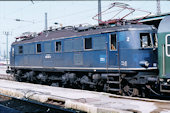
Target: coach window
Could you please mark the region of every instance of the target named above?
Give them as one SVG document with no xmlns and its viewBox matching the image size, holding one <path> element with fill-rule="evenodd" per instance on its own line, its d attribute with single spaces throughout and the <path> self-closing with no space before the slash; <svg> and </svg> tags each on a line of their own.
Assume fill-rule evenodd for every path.
<svg viewBox="0 0 170 113">
<path fill-rule="evenodd" d="M 20 46 L 18 47 L 19 53 L 20 54 L 24 53 L 23 52 L 23 46 Z"/>
<path fill-rule="evenodd" d="M 92 38 L 85 38 L 85 49 L 92 49 Z"/>
<path fill-rule="evenodd" d="M 41 53 L 42 52 L 41 48 L 41 44 L 37 44 L 36 48 L 37 46 L 37 51 L 36 49 L 37 53 Z"/>
<path fill-rule="evenodd" d="M 166 37 L 166 54 L 169 58 L 170 56 L 170 35 L 169 33 Z"/>
<path fill-rule="evenodd" d="M 111 34 L 110 37 L 110 50 L 112 50 L 112 51 L 117 49 L 116 46 L 116 42 L 117 38 L 116 40 L 116 34 Z"/>
<path fill-rule="evenodd" d="M 61 52 L 61 42 L 56 42 L 56 52 Z"/>
<path fill-rule="evenodd" d="M 140 33 L 141 47 L 144 48 L 151 48 L 152 47 L 152 43 L 151 38 L 149 33 Z"/>
</svg>

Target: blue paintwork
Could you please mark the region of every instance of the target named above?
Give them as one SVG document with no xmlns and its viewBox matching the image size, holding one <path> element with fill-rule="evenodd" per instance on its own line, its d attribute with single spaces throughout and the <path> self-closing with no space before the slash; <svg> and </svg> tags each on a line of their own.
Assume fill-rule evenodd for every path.
<svg viewBox="0 0 170 113">
<path fill-rule="evenodd" d="M 85 36 L 80 37 L 66 38 L 57 40 L 53 40 L 40 42 L 36 42 L 25 44 L 12 45 L 12 48 L 15 48 L 15 54 L 13 57 L 11 53 L 11 66 L 24 66 L 51 67 L 87 67 L 91 68 L 94 67 L 107 68 L 105 67 L 112 68 L 118 68 L 120 64 L 120 68 L 144 68 L 138 63 L 145 60 L 150 63 L 149 67 L 154 67 L 152 63 L 157 63 L 157 49 L 153 51 L 153 48 L 148 48 L 142 49 L 140 46 L 140 38 L 139 33 L 151 33 L 154 31 L 142 31 L 132 30 L 130 31 L 125 31 L 117 32 L 100 34 Z M 117 48 L 119 48 L 119 52 L 118 49 L 115 51 L 110 51 L 110 47 L 109 38 L 110 34 L 114 34 L 115 33 L 117 34 Z M 28 54 L 18 54 L 18 46 L 22 45 L 24 46 L 29 45 L 31 44 L 34 49 L 30 53 L 31 49 L 33 48 L 29 47 L 30 51 L 28 50 Z M 83 39 L 88 37 L 92 37 L 92 50 L 84 50 Z M 64 49 L 65 44 L 64 46 L 66 40 L 74 40 L 76 39 L 81 39 L 77 42 L 79 43 L 74 43 L 66 46 L 70 46 L 66 49 L 72 48 L 70 47 L 74 48 L 74 51 L 69 51 L 69 49 L 66 53 Z M 55 42 L 57 41 L 61 41 L 62 48 L 62 52 L 55 52 Z M 44 53 L 44 43 L 46 43 L 50 41 L 51 45 L 49 52 Z M 42 53 L 36 54 L 36 44 L 38 44 L 39 43 L 43 44 L 42 45 Z M 95 43 L 94 41 L 94 37 L 103 37 L 102 42 L 98 39 Z M 128 65 L 123 65 L 122 62 L 126 61 Z M 96 47 L 99 42 L 101 46 Z M 50 56 L 50 58 L 45 58 L 45 56 Z M 80 48 L 76 48 L 77 45 Z M 27 51 L 27 50 L 24 49 L 24 51 Z M 118 55 L 119 53 L 119 57 L 118 59 Z"/>
</svg>

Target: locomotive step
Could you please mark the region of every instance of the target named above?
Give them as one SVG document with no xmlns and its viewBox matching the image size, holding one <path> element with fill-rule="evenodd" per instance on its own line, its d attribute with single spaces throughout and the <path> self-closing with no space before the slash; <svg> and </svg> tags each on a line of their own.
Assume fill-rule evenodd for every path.
<svg viewBox="0 0 170 113">
<path fill-rule="evenodd" d="M 108 77 L 119 77 L 121 75 L 119 74 L 108 74 Z"/>
<path fill-rule="evenodd" d="M 107 90 L 116 92 L 120 91 L 120 89 L 114 88 L 110 88 Z"/>
<path fill-rule="evenodd" d="M 120 82 L 118 81 L 107 81 L 108 84 L 120 84 Z"/>
</svg>

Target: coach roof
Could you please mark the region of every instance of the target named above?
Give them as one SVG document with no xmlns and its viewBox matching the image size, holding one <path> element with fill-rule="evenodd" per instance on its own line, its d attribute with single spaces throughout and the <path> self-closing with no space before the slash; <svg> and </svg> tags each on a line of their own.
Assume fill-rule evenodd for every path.
<svg viewBox="0 0 170 113">
<path fill-rule="evenodd" d="M 158 33 L 170 32 L 170 16 L 166 16 L 160 23 L 160 25 L 159 23 Z"/>
</svg>

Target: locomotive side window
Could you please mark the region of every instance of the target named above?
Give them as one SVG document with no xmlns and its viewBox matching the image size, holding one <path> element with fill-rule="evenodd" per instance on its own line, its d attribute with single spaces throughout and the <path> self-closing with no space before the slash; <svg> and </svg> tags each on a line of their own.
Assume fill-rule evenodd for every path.
<svg viewBox="0 0 170 113">
<path fill-rule="evenodd" d="M 116 46 L 116 42 L 117 38 L 116 40 L 116 34 L 111 34 L 110 37 L 110 50 L 116 50 L 117 49 Z"/>
<path fill-rule="evenodd" d="M 23 53 L 23 46 L 19 46 L 18 49 L 18 53 L 21 54 Z"/>
<path fill-rule="evenodd" d="M 170 34 L 166 36 L 166 53 L 169 58 L 170 56 Z"/>
<path fill-rule="evenodd" d="M 149 33 L 140 33 L 141 47 L 144 48 L 152 47 L 152 45 L 151 38 Z"/>
<path fill-rule="evenodd" d="M 85 38 L 85 49 L 92 49 L 92 38 Z"/>
<path fill-rule="evenodd" d="M 36 48 L 37 52 L 37 53 L 41 53 L 41 44 L 37 44 L 37 50 Z"/>
<path fill-rule="evenodd" d="M 61 42 L 56 42 L 56 52 L 60 52 L 61 50 Z"/>
</svg>

